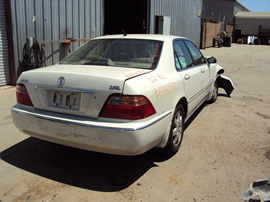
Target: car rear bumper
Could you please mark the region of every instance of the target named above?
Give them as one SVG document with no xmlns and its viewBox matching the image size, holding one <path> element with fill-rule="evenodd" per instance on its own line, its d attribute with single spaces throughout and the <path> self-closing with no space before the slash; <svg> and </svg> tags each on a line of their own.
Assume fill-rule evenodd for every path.
<svg viewBox="0 0 270 202">
<path fill-rule="evenodd" d="M 32 107 L 18 104 L 11 108 L 11 112 L 14 125 L 21 131 L 31 136 L 60 144 L 83 149 L 105 153 L 124 155 L 139 155 L 158 145 L 162 140 L 169 126 L 172 114 L 172 110 L 158 116 L 154 116 L 146 119 L 126 122 L 117 122 L 107 119 L 90 119 L 85 117 L 81 117 L 59 114 L 40 110 L 36 110 Z"/>
</svg>

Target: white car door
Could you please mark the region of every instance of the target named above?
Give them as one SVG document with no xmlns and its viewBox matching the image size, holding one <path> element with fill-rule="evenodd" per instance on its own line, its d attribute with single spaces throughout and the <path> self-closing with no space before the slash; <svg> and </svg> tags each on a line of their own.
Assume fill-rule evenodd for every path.
<svg viewBox="0 0 270 202">
<path fill-rule="evenodd" d="M 194 66 L 192 59 L 189 53 L 187 48 L 182 40 L 180 40 L 174 42 L 174 48 L 175 60 L 176 68 L 179 74 L 182 78 L 184 82 L 184 86 L 186 94 L 189 107 L 187 113 L 189 114 L 198 106 L 201 101 L 200 99 L 201 83 L 201 71 L 199 67 Z"/>
<path fill-rule="evenodd" d="M 201 73 L 201 91 L 200 96 L 202 100 L 206 98 L 208 95 L 210 91 L 211 83 L 210 74 L 210 70 L 207 62 L 204 57 L 199 50 L 193 43 L 189 41 L 185 41 L 186 44 L 193 58 L 193 59 L 195 66 L 197 66 Z"/>
</svg>

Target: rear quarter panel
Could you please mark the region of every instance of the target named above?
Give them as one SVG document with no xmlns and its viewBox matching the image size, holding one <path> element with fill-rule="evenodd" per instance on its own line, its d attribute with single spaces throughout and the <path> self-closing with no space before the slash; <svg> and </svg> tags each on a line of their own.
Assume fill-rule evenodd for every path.
<svg viewBox="0 0 270 202">
<path fill-rule="evenodd" d="M 158 115 L 169 110 L 174 110 L 178 102 L 182 97 L 186 97 L 182 78 L 180 76 L 176 70 L 175 66 L 173 50 L 172 41 L 171 39 L 167 39 L 163 45 L 162 54 L 158 64 L 157 68 L 151 72 L 129 79 L 125 82 L 124 91 L 123 93 L 127 95 L 144 95 L 151 101 Z"/>
</svg>

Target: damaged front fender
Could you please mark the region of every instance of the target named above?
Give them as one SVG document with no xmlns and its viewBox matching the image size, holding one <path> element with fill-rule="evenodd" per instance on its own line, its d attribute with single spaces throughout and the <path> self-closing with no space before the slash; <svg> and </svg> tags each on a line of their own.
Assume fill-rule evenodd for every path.
<svg viewBox="0 0 270 202">
<path fill-rule="evenodd" d="M 234 89 L 235 88 L 232 81 L 231 80 L 231 79 L 225 76 L 221 75 L 220 74 L 217 78 L 217 81 L 216 79 L 218 87 L 223 88 L 227 94 L 229 97 L 230 95 Z"/>
<path fill-rule="evenodd" d="M 230 96 L 230 95 L 235 88 L 231 79 L 225 76 L 221 75 L 222 74 L 224 73 L 224 69 L 219 65 L 216 62 L 215 64 L 216 60 L 213 62 L 212 62 L 209 60 L 213 58 L 213 60 L 216 58 L 212 57 L 207 57 L 207 60 L 210 61 L 209 66 L 211 70 L 211 72 L 213 76 L 215 75 L 217 76 L 216 79 L 217 86 L 220 88 L 223 88 L 228 96 Z"/>
</svg>

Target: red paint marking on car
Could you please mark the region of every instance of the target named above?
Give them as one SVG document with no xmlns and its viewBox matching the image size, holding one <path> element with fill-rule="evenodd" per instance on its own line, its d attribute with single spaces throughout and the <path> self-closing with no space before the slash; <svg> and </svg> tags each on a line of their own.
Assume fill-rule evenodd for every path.
<svg viewBox="0 0 270 202">
<path fill-rule="evenodd" d="M 144 70 L 141 70 L 134 72 L 130 74 L 125 75 L 125 78 L 128 78 L 142 74 L 143 74 L 148 72 Z"/>
<path fill-rule="evenodd" d="M 176 91 L 176 85 L 173 81 L 173 83 L 170 83 L 166 85 L 160 86 L 158 88 L 154 88 L 154 92 L 155 96 L 159 102 L 159 99 L 164 98 Z"/>
<path fill-rule="evenodd" d="M 155 75 L 154 75 L 148 78 L 148 80 L 152 83 L 158 82 L 160 80 L 166 79 L 166 77 L 165 77 L 161 74 L 157 74 Z"/>
</svg>

